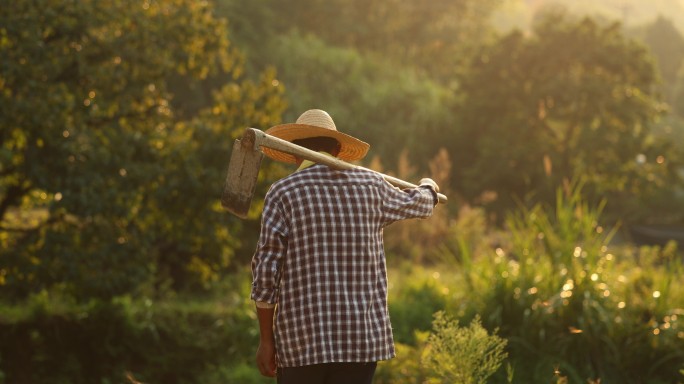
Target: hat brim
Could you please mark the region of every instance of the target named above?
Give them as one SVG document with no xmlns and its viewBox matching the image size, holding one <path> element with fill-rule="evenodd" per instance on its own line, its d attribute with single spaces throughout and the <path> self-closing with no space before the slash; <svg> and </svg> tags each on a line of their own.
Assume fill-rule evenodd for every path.
<svg viewBox="0 0 684 384">
<path fill-rule="evenodd" d="M 341 148 L 337 157 L 342 160 L 347 161 L 354 161 L 359 160 L 365 157 L 370 147 L 370 145 L 354 137 L 335 130 L 303 124 L 292 123 L 279 125 L 272 127 L 264 132 L 268 134 L 290 142 L 295 140 L 316 137 L 328 137 L 336 139 L 340 143 Z M 297 163 L 294 156 L 271 148 L 261 147 L 265 155 L 277 161 L 288 163 Z"/>
</svg>

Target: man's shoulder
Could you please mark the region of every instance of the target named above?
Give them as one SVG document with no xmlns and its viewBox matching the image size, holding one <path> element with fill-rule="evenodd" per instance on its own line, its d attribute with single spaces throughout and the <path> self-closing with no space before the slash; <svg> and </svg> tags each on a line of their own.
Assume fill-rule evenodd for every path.
<svg viewBox="0 0 684 384">
<path fill-rule="evenodd" d="M 336 170 L 323 165 L 318 164 L 294 173 L 281 181 L 288 182 L 287 179 L 292 178 L 291 181 L 298 180 L 310 180 L 314 181 L 321 180 L 332 180 L 341 181 L 348 180 L 352 182 L 368 182 L 382 179 L 376 172 L 363 168 L 356 168 L 345 170 Z"/>
<path fill-rule="evenodd" d="M 275 182 L 271 187 L 271 191 L 275 192 L 283 190 L 291 190 L 299 185 L 305 185 L 311 183 L 315 183 L 330 182 L 346 180 L 356 183 L 364 182 L 369 183 L 380 181 L 383 179 L 375 172 L 361 168 L 356 168 L 348 170 L 334 170 L 324 165 L 318 164 L 293 173 Z"/>
</svg>

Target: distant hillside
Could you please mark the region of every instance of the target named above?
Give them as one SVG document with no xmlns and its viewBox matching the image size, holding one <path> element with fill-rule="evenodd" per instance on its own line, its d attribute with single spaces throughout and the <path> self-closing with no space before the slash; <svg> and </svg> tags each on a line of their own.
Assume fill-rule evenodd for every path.
<svg viewBox="0 0 684 384">
<path fill-rule="evenodd" d="M 684 34 L 684 0 L 548 0 L 502 0 L 503 4 L 495 13 L 492 19 L 494 25 L 500 30 L 505 31 L 515 28 L 527 30 L 536 13 L 546 7 L 559 6 L 574 14 L 585 15 L 612 20 L 622 21 L 627 27 L 635 27 L 652 22 L 661 14 L 672 21 L 682 34 Z"/>
</svg>

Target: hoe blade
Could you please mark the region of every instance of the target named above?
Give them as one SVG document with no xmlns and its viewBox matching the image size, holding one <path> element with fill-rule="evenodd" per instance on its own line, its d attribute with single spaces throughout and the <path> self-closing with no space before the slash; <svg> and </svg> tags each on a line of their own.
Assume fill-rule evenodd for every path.
<svg viewBox="0 0 684 384">
<path fill-rule="evenodd" d="M 234 144 L 228 169 L 227 175 L 221 200 L 222 206 L 232 213 L 241 218 L 246 218 L 248 213 L 256 185 L 261 161 L 264 155 L 260 150 L 253 148 L 253 142 L 241 144 L 241 140 L 236 140 Z M 246 141 L 243 137 L 242 141 Z"/>
</svg>

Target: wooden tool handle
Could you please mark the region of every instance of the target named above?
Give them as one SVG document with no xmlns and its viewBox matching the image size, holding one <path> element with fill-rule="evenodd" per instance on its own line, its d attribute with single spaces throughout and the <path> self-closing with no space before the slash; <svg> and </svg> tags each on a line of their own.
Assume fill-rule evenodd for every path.
<svg viewBox="0 0 684 384">
<path fill-rule="evenodd" d="M 311 161 L 325 165 L 334 169 L 344 170 L 353 169 L 362 169 L 377 173 L 385 179 L 386 181 L 395 186 L 404 189 L 409 189 L 419 187 L 414 184 L 367 168 L 345 162 L 345 161 L 319 153 L 267 134 L 260 130 L 253 128 L 247 128 L 245 134 L 254 135 L 255 148 L 262 146 L 276 150 Z M 441 193 L 437 193 L 439 203 L 445 204 L 449 199 Z"/>
</svg>

